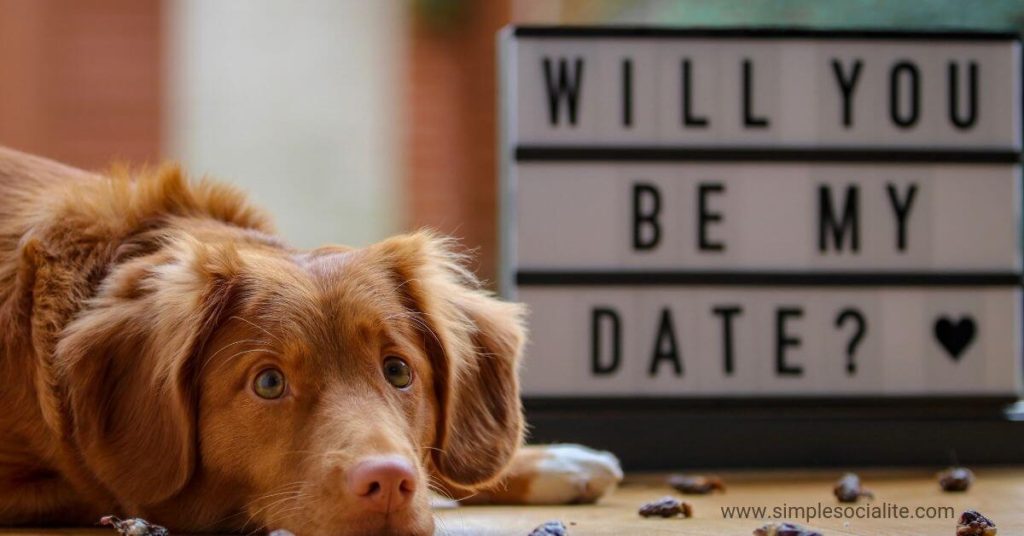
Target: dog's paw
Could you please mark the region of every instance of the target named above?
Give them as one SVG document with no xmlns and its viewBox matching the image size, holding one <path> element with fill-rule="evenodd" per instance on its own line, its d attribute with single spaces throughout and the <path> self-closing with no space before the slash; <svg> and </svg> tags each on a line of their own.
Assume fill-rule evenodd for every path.
<svg viewBox="0 0 1024 536">
<path fill-rule="evenodd" d="M 610 452 L 594 450 L 580 445 L 570 444 L 555 444 L 539 447 L 540 451 L 525 499 L 527 504 L 563 504 L 592 503 L 611 492 L 624 477 L 619 460 Z"/>
</svg>

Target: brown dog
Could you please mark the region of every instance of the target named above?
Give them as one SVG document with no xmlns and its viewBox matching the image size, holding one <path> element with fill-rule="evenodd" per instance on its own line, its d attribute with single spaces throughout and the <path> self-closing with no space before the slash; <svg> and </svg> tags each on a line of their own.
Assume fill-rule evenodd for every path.
<svg viewBox="0 0 1024 536">
<path fill-rule="evenodd" d="M 6 383 L 0 394 L 0 524 L 94 524 L 102 514 L 141 516 L 179 531 L 234 531 L 283 527 L 300 534 L 430 534 L 434 530 L 427 489 L 466 493 L 480 489 L 489 500 L 527 503 L 593 500 L 622 477 L 612 457 L 570 445 L 518 451 L 523 432 L 516 371 L 524 339 L 523 309 L 482 292 L 447 240 L 425 232 L 397 237 L 364 249 L 326 247 L 306 252 L 290 249 L 273 236 L 268 220 L 233 188 L 211 183 L 189 184 L 174 166 L 141 178 L 98 176 L 0 148 L 0 370 Z"/>
</svg>

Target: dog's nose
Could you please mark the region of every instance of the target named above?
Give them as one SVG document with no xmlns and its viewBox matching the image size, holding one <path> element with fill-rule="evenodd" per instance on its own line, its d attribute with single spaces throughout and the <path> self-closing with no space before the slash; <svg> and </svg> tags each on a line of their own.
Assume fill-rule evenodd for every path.
<svg viewBox="0 0 1024 536">
<path fill-rule="evenodd" d="M 365 459 L 357 463 L 348 476 L 349 491 L 368 509 L 384 513 L 390 513 L 404 508 L 410 501 L 416 489 L 416 471 L 408 460 L 400 456 L 379 456 Z"/>
</svg>

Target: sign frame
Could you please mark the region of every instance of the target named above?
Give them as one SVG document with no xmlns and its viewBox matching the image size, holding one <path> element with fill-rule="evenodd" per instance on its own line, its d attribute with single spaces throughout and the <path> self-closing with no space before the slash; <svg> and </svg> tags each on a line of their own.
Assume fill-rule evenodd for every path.
<svg viewBox="0 0 1024 536">
<path fill-rule="evenodd" d="M 950 448 L 967 463 L 1024 463 L 1024 451 L 1011 446 L 1024 442 L 1024 407 L 1017 396 L 910 396 L 900 397 L 854 396 L 799 396 L 661 397 L 526 396 L 524 402 L 534 441 L 577 441 L 615 451 L 629 468 L 651 470 L 688 467 L 848 465 L 902 464 L 907 465 L 939 465 L 947 463 Z M 515 300 L 517 285 L 578 285 L 691 284 L 731 285 L 768 284 L 792 287 L 815 285 L 962 287 L 980 285 L 1022 287 L 1020 273 L 814 273 L 784 272 L 769 276 L 715 271 L 662 271 L 649 278 L 651 271 L 603 273 L 544 271 L 517 273 L 515 198 L 518 192 L 514 169 L 517 162 L 823 162 L 836 163 L 901 162 L 1017 165 L 1019 174 L 1024 111 L 1015 119 L 1016 139 L 1013 147 L 953 150 L 928 148 L 773 147 L 649 146 L 513 145 L 514 107 L 509 91 L 514 73 L 510 49 L 514 39 L 589 38 L 663 39 L 667 38 L 864 40 L 909 41 L 1010 41 L 1016 44 L 1020 61 L 1021 35 L 1010 32 L 712 28 L 511 26 L 498 34 L 499 64 L 499 293 Z M 864 438 L 885 437 L 884 445 L 864 447 Z M 1017 97 L 1024 95 L 1019 85 L 1023 74 L 1017 72 Z M 994 443 L 976 441 L 979 436 L 998 438 Z"/>
</svg>

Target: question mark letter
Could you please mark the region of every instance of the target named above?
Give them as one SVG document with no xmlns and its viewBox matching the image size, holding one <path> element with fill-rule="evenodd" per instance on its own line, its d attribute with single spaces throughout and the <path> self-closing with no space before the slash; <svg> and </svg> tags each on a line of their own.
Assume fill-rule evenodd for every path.
<svg viewBox="0 0 1024 536">
<path fill-rule="evenodd" d="M 856 324 L 855 330 L 847 345 L 846 353 L 847 361 L 847 371 L 848 375 L 852 375 L 856 374 L 856 364 L 854 360 L 854 355 L 858 346 L 862 340 L 866 332 L 866 321 L 862 313 L 854 308 L 850 307 L 842 310 L 836 318 L 835 323 L 836 328 L 840 328 L 846 323 L 848 319 L 852 319 Z"/>
</svg>

